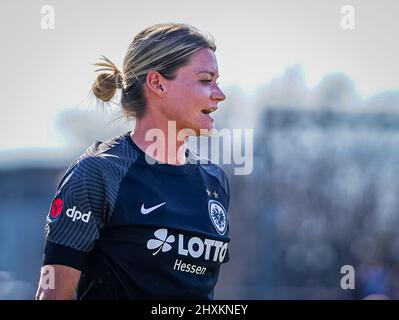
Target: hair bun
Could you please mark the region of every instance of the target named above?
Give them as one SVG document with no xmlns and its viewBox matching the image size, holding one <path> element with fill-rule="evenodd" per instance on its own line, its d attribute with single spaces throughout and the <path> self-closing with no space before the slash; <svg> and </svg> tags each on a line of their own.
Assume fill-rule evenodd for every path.
<svg viewBox="0 0 399 320">
<path fill-rule="evenodd" d="M 124 84 L 123 75 L 119 69 L 109 59 L 101 55 L 100 62 L 93 64 L 96 66 L 101 68 L 95 70 L 95 72 L 101 72 L 97 77 L 95 81 L 92 86 L 93 94 L 99 99 L 105 102 L 109 101 L 113 98 L 115 94 L 117 89 L 122 89 Z"/>
</svg>

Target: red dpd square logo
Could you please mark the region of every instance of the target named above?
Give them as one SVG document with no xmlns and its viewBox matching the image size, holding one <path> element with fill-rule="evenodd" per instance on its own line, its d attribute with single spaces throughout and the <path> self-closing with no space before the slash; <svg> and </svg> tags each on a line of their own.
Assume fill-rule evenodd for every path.
<svg viewBox="0 0 399 320">
<path fill-rule="evenodd" d="M 50 214 L 51 218 L 56 218 L 62 211 L 63 206 L 63 202 L 62 199 L 58 198 L 53 201 L 50 211 Z"/>
</svg>

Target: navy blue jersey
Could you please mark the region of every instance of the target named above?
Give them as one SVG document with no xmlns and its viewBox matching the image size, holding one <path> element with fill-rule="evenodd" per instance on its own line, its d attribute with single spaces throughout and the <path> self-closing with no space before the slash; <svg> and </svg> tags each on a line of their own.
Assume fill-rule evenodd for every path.
<svg viewBox="0 0 399 320">
<path fill-rule="evenodd" d="M 228 244 L 229 240 L 229 186 L 227 178 L 222 169 L 187 149 L 188 164 L 174 165 L 160 163 L 152 164 L 147 162 L 145 153 L 134 143 L 128 132 L 108 142 L 96 142 L 68 168 L 58 187 L 49 212 L 45 229 L 47 238 L 43 264 L 59 264 L 69 266 L 83 271 L 78 287 L 78 299 L 212 299 L 221 264 L 229 260 Z"/>
</svg>

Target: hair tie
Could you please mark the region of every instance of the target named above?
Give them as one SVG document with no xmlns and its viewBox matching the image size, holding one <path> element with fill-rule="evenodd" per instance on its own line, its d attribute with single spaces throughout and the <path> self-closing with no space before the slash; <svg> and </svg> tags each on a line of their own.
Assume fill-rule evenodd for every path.
<svg viewBox="0 0 399 320">
<path fill-rule="evenodd" d="M 117 88 L 119 89 L 123 89 L 124 87 L 124 83 L 123 76 L 121 72 L 116 72 L 115 75 L 115 83 Z"/>
</svg>

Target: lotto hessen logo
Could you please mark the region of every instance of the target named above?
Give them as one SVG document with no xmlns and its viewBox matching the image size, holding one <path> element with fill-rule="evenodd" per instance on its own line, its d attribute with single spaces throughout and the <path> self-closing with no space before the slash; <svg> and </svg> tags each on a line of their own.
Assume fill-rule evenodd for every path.
<svg viewBox="0 0 399 320">
<path fill-rule="evenodd" d="M 71 218 L 73 222 L 80 220 L 85 223 L 88 223 L 89 220 L 91 215 L 91 211 L 90 211 L 87 213 L 83 213 L 77 210 L 75 205 L 73 208 L 69 208 L 66 212 L 67 217 Z"/>
<path fill-rule="evenodd" d="M 147 243 L 147 248 L 151 250 L 156 249 L 158 249 L 152 254 L 155 255 L 161 250 L 164 252 L 170 251 L 173 247 L 169 244 L 175 242 L 175 238 L 172 234 L 168 236 L 168 230 L 166 229 L 160 229 L 154 232 L 154 237 L 155 235 L 156 239 L 150 239 Z"/>
<path fill-rule="evenodd" d="M 63 207 L 63 202 L 61 198 L 58 198 L 54 200 L 51 206 L 50 213 L 50 217 L 53 219 L 60 215 L 62 211 Z"/>
<path fill-rule="evenodd" d="M 208 210 L 210 218 L 216 230 L 220 235 L 224 235 L 227 229 L 227 216 L 226 211 L 222 205 L 217 201 L 213 200 L 209 200 L 208 206 Z"/>
<path fill-rule="evenodd" d="M 187 238 L 182 234 L 178 234 L 177 240 L 178 249 L 177 253 L 182 256 L 190 256 L 194 258 L 199 258 L 203 257 L 206 260 L 210 260 L 222 262 L 224 259 L 227 252 L 228 242 L 225 243 L 221 241 L 210 239 L 202 239 L 198 237 L 193 237 Z M 175 235 L 168 235 L 168 231 L 166 228 L 162 228 L 155 231 L 154 233 L 155 239 L 148 240 L 147 247 L 150 251 L 156 249 L 153 255 L 157 255 L 160 251 L 167 252 L 172 249 L 172 244 L 175 243 Z"/>
</svg>

